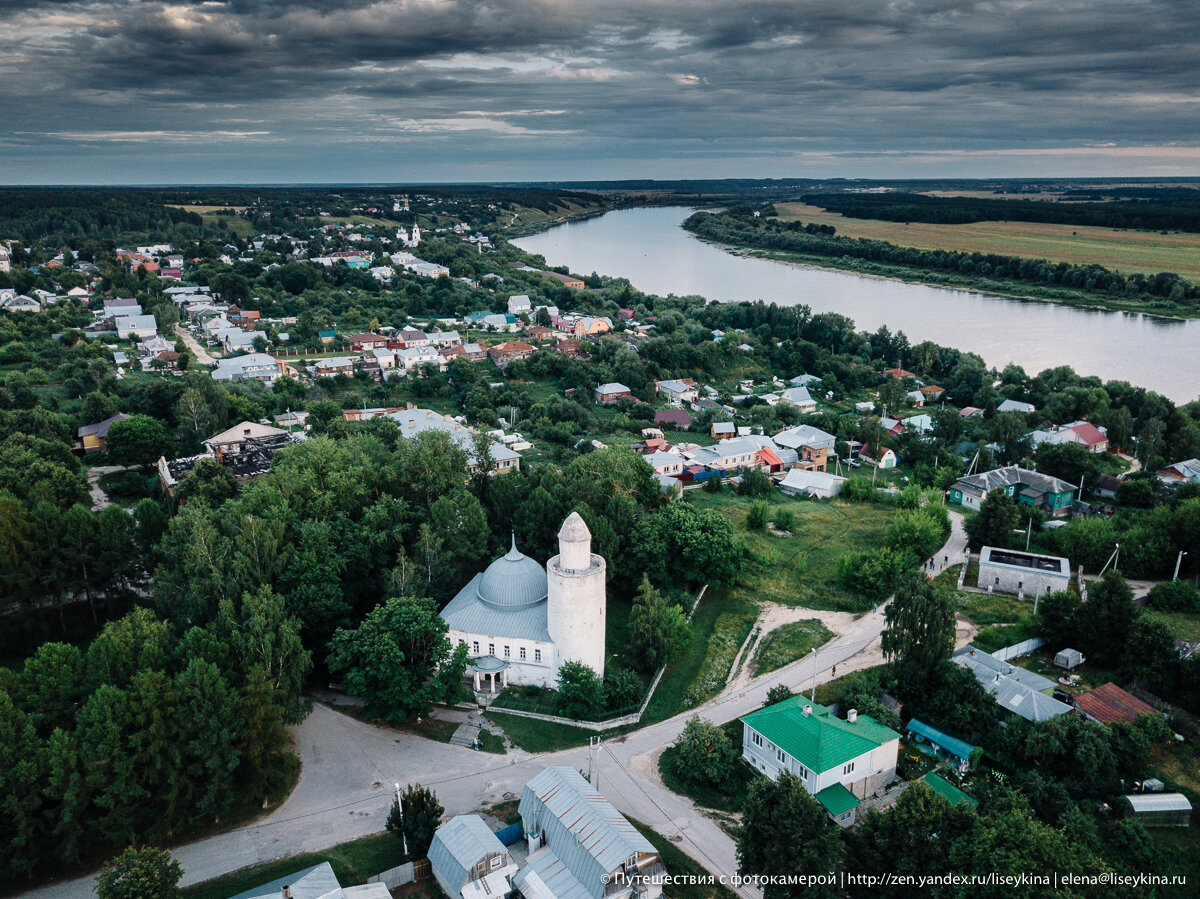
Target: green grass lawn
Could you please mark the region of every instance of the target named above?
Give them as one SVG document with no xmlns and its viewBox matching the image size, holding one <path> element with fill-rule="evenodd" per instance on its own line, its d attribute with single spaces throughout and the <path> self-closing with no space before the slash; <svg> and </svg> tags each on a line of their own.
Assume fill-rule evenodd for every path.
<svg viewBox="0 0 1200 899">
<path fill-rule="evenodd" d="M 535 753 L 547 753 L 586 744 L 590 736 L 594 736 L 596 732 L 588 729 L 517 716 L 489 710 L 486 714 L 488 719 L 504 732 L 514 745 L 528 752 Z"/>
<path fill-rule="evenodd" d="M 1200 614 L 1184 612 L 1152 612 L 1165 619 L 1176 639 L 1192 642 L 1200 641 Z"/>
<path fill-rule="evenodd" d="M 753 661 L 755 676 L 773 671 L 807 654 L 810 650 L 823 644 L 836 635 L 816 619 L 806 619 L 779 627 L 764 637 L 757 648 Z"/>
<path fill-rule="evenodd" d="M 506 754 L 505 742 L 503 738 L 485 727 L 481 729 L 478 738 L 481 751 L 497 754 Z"/>
<path fill-rule="evenodd" d="M 957 611 L 981 627 L 997 624 L 1023 624 L 1033 620 L 1033 603 L 1018 600 L 1014 597 L 997 594 L 988 595 L 969 592 L 957 592 Z"/>
<path fill-rule="evenodd" d="M 638 820 L 630 818 L 630 822 L 652 844 L 659 855 L 668 873 L 703 879 L 709 876 L 710 872 L 685 853 L 679 847 Z M 736 899 L 736 894 L 727 887 L 719 883 L 699 883 L 691 884 L 681 883 L 665 886 L 664 895 L 670 899 Z"/>
<path fill-rule="evenodd" d="M 836 564 L 844 554 L 877 548 L 896 513 L 894 506 L 885 504 L 806 501 L 785 496 L 775 491 L 764 497 L 770 505 L 789 509 L 796 516 L 791 537 L 778 537 L 765 532 L 748 532 L 744 520 L 752 499 L 727 491 L 717 494 L 689 490 L 687 499 L 703 508 L 716 509 L 732 521 L 753 557 L 731 594 L 754 602 L 765 601 L 817 609 L 859 612 L 871 607 L 870 601 L 844 590 L 835 581 Z"/>
<path fill-rule="evenodd" d="M 226 875 L 183 888 L 182 893 L 185 899 L 224 899 L 268 882 L 326 861 L 330 863 L 342 886 L 349 886 L 364 883 L 369 877 L 408 861 L 402 852 L 401 841 L 391 833 L 383 832 L 340 844 L 321 851 L 304 853 L 248 867 Z"/>
<path fill-rule="evenodd" d="M 641 720 L 642 725 L 651 724 L 671 717 L 683 710 L 685 694 L 697 679 L 704 666 L 709 646 L 719 619 L 723 613 L 735 615 L 753 615 L 755 610 L 752 602 L 741 596 L 731 596 L 728 591 L 709 589 L 692 616 L 692 638 L 685 652 L 668 666 Z"/>
</svg>

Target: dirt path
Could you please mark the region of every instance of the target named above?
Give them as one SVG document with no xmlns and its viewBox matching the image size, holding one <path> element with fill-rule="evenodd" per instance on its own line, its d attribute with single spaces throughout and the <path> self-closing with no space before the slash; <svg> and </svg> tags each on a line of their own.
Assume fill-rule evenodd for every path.
<svg viewBox="0 0 1200 899">
<path fill-rule="evenodd" d="M 88 486 L 91 499 L 93 511 L 101 511 L 112 503 L 105 491 L 99 486 L 99 480 L 103 475 L 120 471 L 126 470 L 124 466 L 96 466 L 88 470 L 87 475 Z"/>
<path fill-rule="evenodd" d="M 175 330 L 178 337 L 185 343 L 192 354 L 196 359 L 198 363 L 205 365 L 215 365 L 217 361 L 208 352 L 195 338 L 188 330 L 181 325 L 178 325 Z"/>
</svg>

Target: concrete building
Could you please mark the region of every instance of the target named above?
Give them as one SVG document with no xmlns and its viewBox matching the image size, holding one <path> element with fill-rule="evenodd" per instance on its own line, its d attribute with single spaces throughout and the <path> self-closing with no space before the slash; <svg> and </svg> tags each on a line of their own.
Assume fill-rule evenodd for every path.
<svg viewBox="0 0 1200 899">
<path fill-rule="evenodd" d="M 473 578 L 439 614 L 447 622 L 451 643 L 466 643 L 471 662 L 468 669 L 476 689 L 494 693 L 511 684 L 554 687 L 562 664 L 571 660 L 585 663 L 600 676 L 604 674 L 606 601 L 605 559 L 591 552 L 591 535 L 581 517 L 573 511 L 559 531 L 559 553 L 542 566 L 516 549 L 515 536 L 509 552 Z"/>
<path fill-rule="evenodd" d="M 1070 564 L 1066 558 L 1015 551 L 985 545 L 980 552 L 978 581 L 976 586 L 987 591 L 1014 594 L 1021 598 L 1044 595 L 1069 588 L 1071 575 Z"/>
<path fill-rule="evenodd" d="M 859 802 L 896 778 L 900 734 L 880 724 L 868 715 L 860 715 L 852 708 L 844 721 L 831 714 L 827 708 L 813 703 L 802 694 L 743 716 L 743 757 L 753 768 L 774 780 L 781 771 L 787 771 L 801 779 L 806 790 L 821 802 L 835 822 L 844 827 L 853 825 Z"/>
</svg>

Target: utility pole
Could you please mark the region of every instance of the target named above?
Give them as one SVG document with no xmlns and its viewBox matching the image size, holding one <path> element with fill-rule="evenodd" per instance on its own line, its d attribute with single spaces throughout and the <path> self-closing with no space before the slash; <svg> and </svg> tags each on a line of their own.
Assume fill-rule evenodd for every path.
<svg viewBox="0 0 1200 899">
<path fill-rule="evenodd" d="M 1188 554 L 1186 551 L 1180 551 L 1177 557 L 1177 560 L 1172 580 L 1178 580 L 1182 557 Z"/>
<path fill-rule="evenodd" d="M 815 704 L 815 684 L 817 669 L 817 651 L 814 647 L 811 651 L 813 666 L 812 679 L 812 683 L 810 701 Z"/>
<path fill-rule="evenodd" d="M 1031 531 L 1032 517 L 1027 522 L 1027 531 L 1025 547 L 1025 551 L 1028 552 L 1030 547 Z"/>
<path fill-rule="evenodd" d="M 408 853 L 407 846 L 407 842 L 403 818 L 403 808 L 400 787 L 400 783 L 394 783 L 397 806 L 400 812 L 400 828 L 402 840 L 402 852 L 406 857 Z"/>
<path fill-rule="evenodd" d="M 594 789 L 599 791 L 600 787 L 600 757 L 601 739 L 599 736 L 589 737 L 589 779 Z M 593 753 L 595 760 L 593 767 Z"/>
</svg>

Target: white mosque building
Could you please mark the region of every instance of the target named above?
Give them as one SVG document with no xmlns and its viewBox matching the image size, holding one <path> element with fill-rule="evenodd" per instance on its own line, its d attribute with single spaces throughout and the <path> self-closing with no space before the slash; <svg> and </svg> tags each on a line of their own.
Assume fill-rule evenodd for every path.
<svg viewBox="0 0 1200 899">
<path fill-rule="evenodd" d="M 606 600 L 606 561 L 591 551 L 591 534 L 579 513 L 571 512 L 558 533 L 559 553 L 542 566 L 517 550 L 514 539 L 510 551 L 472 579 L 440 613 L 448 625 L 450 643 L 466 642 L 475 689 L 495 693 L 509 684 L 555 687 L 561 665 L 570 661 L 581 661 L 603 677 L 605 654 Z"/>
</svg>

